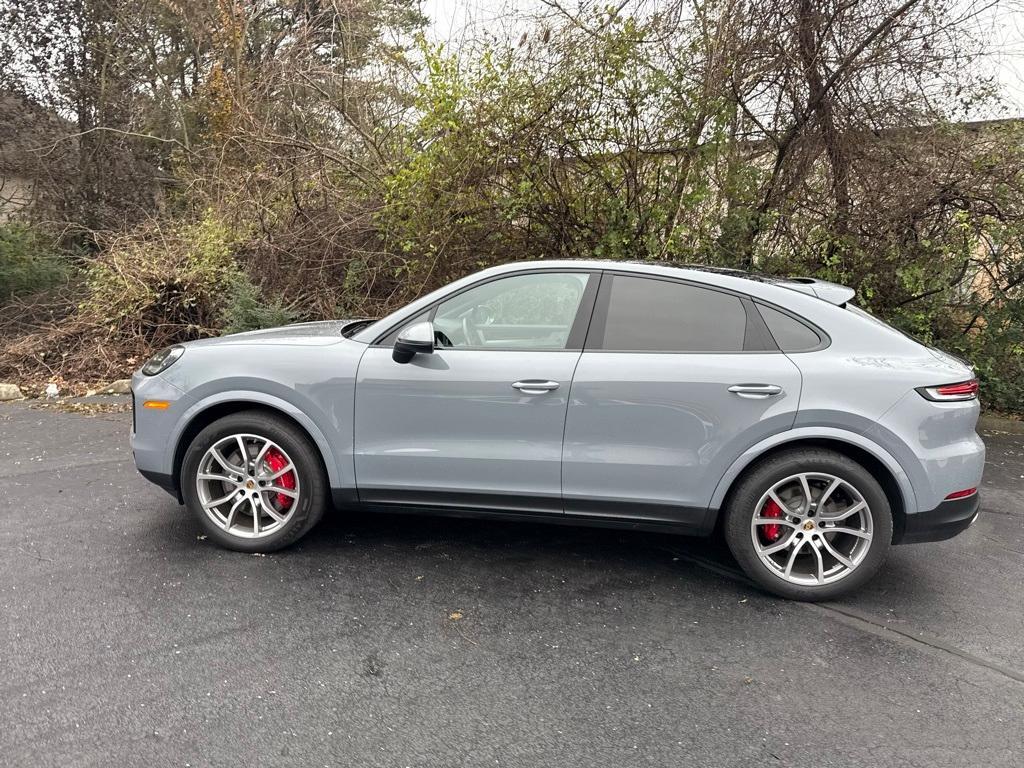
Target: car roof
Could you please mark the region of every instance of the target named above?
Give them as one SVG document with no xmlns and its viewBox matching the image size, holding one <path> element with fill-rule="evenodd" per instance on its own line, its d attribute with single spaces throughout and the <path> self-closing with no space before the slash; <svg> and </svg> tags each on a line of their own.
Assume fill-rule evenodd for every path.
<svg viewBox="0 0 1024 768">
<path fill-rule="evenodd" d="M 492 269 L 496 272 L 515 271 L 542 268 L 563 268 L 613 270 L 689 278 L 697 281 L 756 295 L 759 291 L 751 290 L 750 282 L 787 289 L 819 298 L 831 304 L 841 306 L 854 297 L 855 290 L 847 286 L 810 277 L 782 277 L 738 269 L 665 260 L 633 260 L 629 261 L 609 260 L 545 260 L 512 262 Z"/>
</svg>

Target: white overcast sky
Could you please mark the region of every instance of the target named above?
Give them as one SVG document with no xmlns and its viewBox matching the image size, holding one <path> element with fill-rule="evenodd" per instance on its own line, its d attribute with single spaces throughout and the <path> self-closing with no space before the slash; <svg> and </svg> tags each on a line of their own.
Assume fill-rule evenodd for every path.
<svg viewBox="0 0 1024 768">
<path fill-rule="evenodd" d="M 978 119 L 994 117 L 1024 116 L 1024 0 L 962 0 L 959 4 L 967 12 L 977 12 L 977 29 L 986 41 L 987 53 L 978 64 L 996 78 L 1005 101 L 1006 110 L 999 114 L 983 113 L 972 116 Z M 522 16 L 534 14 L 547 9 L 541 0 L 420 0 L 422 12 L 430 19 L 429 34 L 434 40 L 456 43 L 469 31 L 476 33 L 481 31 L 499 37 L 518 37 L 524 30 L 512 21 Z M 573 10 L 578 7 L 580 0 L 560 0 L 563 7 Z"/>
</svg>

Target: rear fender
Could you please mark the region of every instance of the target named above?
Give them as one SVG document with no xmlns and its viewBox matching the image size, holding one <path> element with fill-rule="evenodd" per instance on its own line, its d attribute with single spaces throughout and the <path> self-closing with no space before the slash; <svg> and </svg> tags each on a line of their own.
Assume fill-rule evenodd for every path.
<svg viewBox="0 0 1024 768">
<path fill-rule="evenodd" d="M 887 451 L 874 442 L 860 434 L 836 428 L 814 427 L 812 428 L 797 428 L 776 434 L 757 443 L 736 459 L 723 476 L 716 487 L 709 507 L 713 510 L 721 509 L 727 494 L 733 483 L 748 466 L 762 456 L 771 451 L 802 440 L 821 439 L 844 442 L 862 449 L 874 457 L 888 469 L 895 479 L 901 494 L 905 512 L 912 514 L 918 511 L 917 499 L 909 477 L 897 460 Z"/>
</svg>

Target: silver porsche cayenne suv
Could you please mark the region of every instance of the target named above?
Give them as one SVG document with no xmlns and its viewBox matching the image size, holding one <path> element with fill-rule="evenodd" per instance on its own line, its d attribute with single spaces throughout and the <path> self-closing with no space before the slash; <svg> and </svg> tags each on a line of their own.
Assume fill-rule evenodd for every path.
<svg viewBox="0 0 1024 768">
<path fill-rule="evenodd" d="M 308 323 L 187 343 L 158 352 L 133 378 L 133 452 L 139 472 L 186 504 L 211 540 L 244 553 L 278 550 L 307 534 L 329 507 L 578 523 L 725 538 L 739 565 L 758 585 L 778 595 L 803 600 L 829 599 L 862 584 L 878 570 L 891 544 L 947 539 L 969 527 L 977 516 L 985 447 L 976 433 L 978 384 L 969 365 L 904 335 L 851 304 L 852 289 L 808 278 L 778 279 L 732 271 L 602 261 L 543 261 L 490 268 L 453 283 L 382 319 Z"/>
</svg>

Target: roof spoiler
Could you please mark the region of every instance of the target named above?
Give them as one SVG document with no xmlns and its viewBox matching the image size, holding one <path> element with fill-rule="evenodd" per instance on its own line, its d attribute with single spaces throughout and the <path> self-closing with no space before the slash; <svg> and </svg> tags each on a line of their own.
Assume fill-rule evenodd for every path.
<svg viewBox="0 0 1024 768">
<path fill-rule="evenodd" d="M 832 304 L 842 307 L 856 295 L 856 291 L 850 287 L 831 282 L 809 277 L 795 277 L 780 280 L 778 284 L 788 288 L 815 296 Z"/>
</svg>

